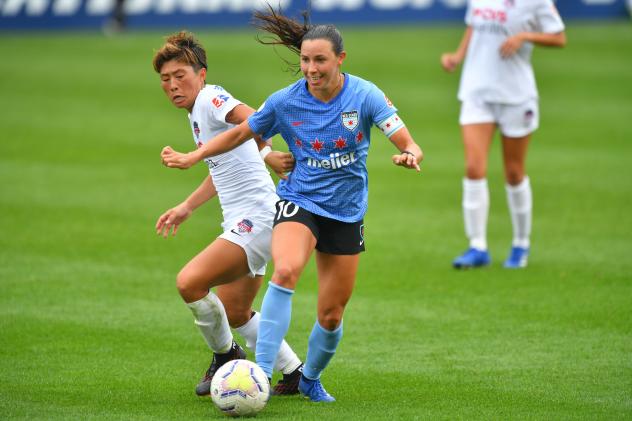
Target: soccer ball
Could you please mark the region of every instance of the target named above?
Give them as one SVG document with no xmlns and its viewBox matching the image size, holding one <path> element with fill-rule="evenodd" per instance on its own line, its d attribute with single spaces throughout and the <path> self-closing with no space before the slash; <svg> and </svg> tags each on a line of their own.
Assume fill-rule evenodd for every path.
<svg viewBox="0 0 632 421">
<path fill-rule="evenodd" d="M 241 359 L 230 361 L 219 368 L 213 377 L 210 388 L 212 401 L 226 415 L 235 417 L 240 416 L 254 416 L 264 408 L 270 398 L 270 386 L 266 375 L 260 367 L 253 362 L 246 360 Z"/>
</svg>

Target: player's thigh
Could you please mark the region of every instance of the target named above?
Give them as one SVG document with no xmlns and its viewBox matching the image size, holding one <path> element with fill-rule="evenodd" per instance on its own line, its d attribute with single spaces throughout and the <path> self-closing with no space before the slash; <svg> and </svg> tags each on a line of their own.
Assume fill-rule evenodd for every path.
<svg viewBox="0 0 632 421">
<path fill-rule="evenodd" d="M 276 224 L 273 229 L 271 251 L 274 264 L 274 272 L 272 281 L 283 287 L 294 289 L 299 277 L 308 261 L 316 244 L 316 239 L 312 231 L 305 225 L 299 222 L 288 221 Z"/>
<path fill-rule="evenodd" d="M 465 158 L 466 174 L 470 179 L 477 179 L 485 177 L 487 172 L 488 156 L 494 134 L 496 127 L 494 123 L 479 123 L 477 124 L 469 124 L 461 126 Z"/>
<path fill-rule="evenodd" d="M 518 185 L 523 179 L 526 172 L 526 160 L 528 147 L 530 139 L 530 135 L 517 138 L 502 136 L 503 156 L 504 168 L 506 181 L 511 185 Z"/>
<path fill-rule="evenodd" d="M 246 275 L 230 283 L 221 285 L 216 288 L 216 294 L 224 305 L 227 315 L 231 327 L 239 327 L 246 323 L 250 318 L 252 310 L 252 304 L 262 283 L 262 276 L 257 276 L 253 277 Z"/>
<path fill-rule="evenodd" d="M 318 274 L 318 302 L 317 306 L 319 323 L 325 328 L 331 330 L 335 329 L 341 320 L 346 306 L 352 294 L 355 283 L 360 254 L 350 255 L 339 255 L 317 252 L 316 255 L 316 262 Z"/>
<path fill-rule="evenodd" d="M 249 273 L 248 261 L 244 249 L 236 244 L 221 238 L 219 238 L 214 241 L 185 265 L 178 276 L 178 287 L 184 287 L 202 289 L 208 289 L 215 286 L 231 282 Z"/>
</svg>

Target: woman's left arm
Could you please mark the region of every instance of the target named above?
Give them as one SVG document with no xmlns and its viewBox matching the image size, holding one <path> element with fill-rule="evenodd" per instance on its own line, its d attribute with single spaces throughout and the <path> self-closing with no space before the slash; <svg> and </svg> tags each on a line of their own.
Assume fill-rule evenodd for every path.
<svg viewBox="0 0 632 421">
<path fill-rule="evenodd" d="M 421 149 L 415 142 L 407 128 L 404 126 L 391 135 L 390 140 L 397 148 L 401 153 L 392 156 L 392 162 L 396 165 L 411 169 L 416 169 L 419 173 L 420 169 L 420 164 L 424 157 Z"/>
<path fill-rule="evenodd" d="M 521 32 L 508 38 L 501 46 L 500 53 L 503 58 L 509 57 L 517 52 L 522 46 L 524 42 L 530 42 L 538 45 L 554 47 L 564 47 L 566 43 L 566 36 L 564 31 L 556 33 Z"/>
</svg>

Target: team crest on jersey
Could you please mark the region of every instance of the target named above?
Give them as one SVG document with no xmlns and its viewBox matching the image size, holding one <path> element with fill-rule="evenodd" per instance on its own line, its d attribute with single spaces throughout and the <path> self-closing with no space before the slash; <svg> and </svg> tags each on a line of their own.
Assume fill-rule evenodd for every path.
<svg viewBox="0 0 632 421">
<path fill-rule="evenodd" d="M 198 123 L 194 121 L 193 124 L 194 133 L 196 137 L 196 139 L 199 139 L 200 131 L 200 129 Z"/>
<path fill-rule="evenodd" d="M 348 130 L 353 132 L 358 125 L 358 119 L 359 115 L 358 111 L 353 110 L 355 111 L 343 112 L 341 114 L 343 125 Z"/>
<path fill-rule="evenodd" d="M 237 224 L 238 230 L 241 233 L 249 233 L 251 232 L 253 228 L 253 224 L 250 220 L 246 219 L 244 219 Z"/>
</svg>

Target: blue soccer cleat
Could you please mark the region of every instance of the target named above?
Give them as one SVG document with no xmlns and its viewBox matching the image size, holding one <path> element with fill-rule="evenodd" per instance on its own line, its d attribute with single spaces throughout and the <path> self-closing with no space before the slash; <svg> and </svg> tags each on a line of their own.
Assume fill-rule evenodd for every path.
<svg viewBox="0 0 632 421">
<path fill-rule="evenodd" d="M 336 399 L 326 392 L 319 379 L 313 380 L 307 378 L 301 375 L 298 388 L 301 394 L 308 398 L 313 402 L 332 402 Z"/>
<path fill-rule="evenodd" d="M 490 264 L 491 260 L 490 255 L 488 251 L 479 250 L 474 248 L 469 248 L 465 253 L 458 257 L 453 261 L 453 267 L 457 269 L 466 269 L 471 268 L 482 267 Z"/>
<path fill-rule="evenodd" d="M 513 246 L 511 250 L 510 254 L 504 263 L 504 268 L 513 268 L 513 269 L 526 267 L 528 258 L 529 250 L 528 248 L 518 247 Z"/>
</svg>

